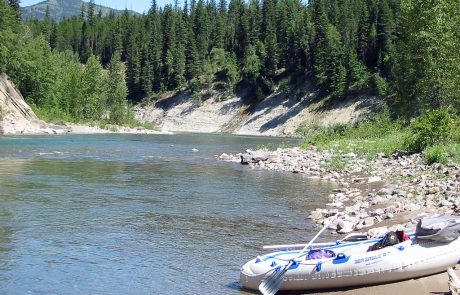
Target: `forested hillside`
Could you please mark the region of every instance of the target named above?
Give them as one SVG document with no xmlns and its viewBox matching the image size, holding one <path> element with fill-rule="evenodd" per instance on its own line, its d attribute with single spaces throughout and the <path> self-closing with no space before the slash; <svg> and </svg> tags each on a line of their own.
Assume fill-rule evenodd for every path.
<svg viewBox="0 0 460 295">
<path fill-rule="evenodd" d="M 96 14 L 93 1 L 82 15 L 57 22 L 51 19 L 33 20 L 20 24 L 18 7 L 16 19 L 8 12 L 19 2 L 0 0 L 1 16 L 0 33 L 3 41 L 0 50 L 0 66 L 10 74 L 28 99 L 37 107 L 57 106 L 60 112 L 59 116 L 68 115 L 81 118 L 97 118 L 103 116 L 99 106 L 125 105 L 124 88 L 107 87 L 110 82 L 121 86 L 120 69 L 126 67 L 126 82 L 129 100 L 135 102 L 145 98 L 154 99 L 163 91 L 190 88 L 198 97 L 201 89 L 209 88 L 216 81 L 229 90 L 234 91 L 240 86 L 250 87 L 259 99 L 275 90 L 281 79 L 291 88 L 287 93 L 300 99 L 304 93 L 295 88 L 296 82 L 311 79 L 324 96 L 329 96 L 331 101 L 340 100 L 357 93 L 375 92 L 386 98 L 395 115 L 414 116 L 422 109 L 450 105 L 459 108 L 460 38 L 460 2 L 453 0 L 432 1 L 420 0 L 312 0 L 305 4 L 298 0 L 233 0 L 185 1 L 184 6 L 170 5 L 160 8 L 154 1 L 147 15 L 137 16 L 125 12 L 122 16 Z M 117 98 L 113 98 L 111 91 L 117 91 Z M 81 88 L 75 81 L 87 84 Z"/>
<path fill-rule="evenodd" d="M 49 18 L 57 20 L 61 20 L 64 18 L 69 18 L 73 16 L 78 16 L 84 14 L 87 10 L 89 6 L 88 2 L 85 2 L 81 0 L 46 0 L 33 5 L 21 8 L 21 11 L 23 19 L 29 19 L 34 18 L 42 20 L 46 18 Z M 106 16 L 110 13 L 115 13 L 113 14 L 119 15 L 123 13 L 123 10 L 117 10 L 102 6 L 96 4 L 94 8 L 96 14 L 101 14 L 101 16 Z M 136 12 L 130 11 L 129 14 L 137 14 Z"/>
</svg>

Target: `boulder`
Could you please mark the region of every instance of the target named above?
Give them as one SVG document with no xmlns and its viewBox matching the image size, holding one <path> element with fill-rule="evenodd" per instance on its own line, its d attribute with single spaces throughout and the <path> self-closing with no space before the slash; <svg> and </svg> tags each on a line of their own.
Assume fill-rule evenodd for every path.
<svg viewBox="0 0 460 295">
<path fill-rule="evenodd" d="M 365 227 L 369 227 L 373 225 L 374 225 L 375 222 L 374 217 L 368 217 L 364 219 L 364 225 Z"/>
<path fill-rule="evenodd" d="M 337 232 L 343 234 L 349 233 L 353 231 L 353 226 L 354 224 L 352 222 L 343 220 L 339 220 L 337 224 Z"/>
<path fill-rule="evenodd" d="M 382 181 L 382 178 L 378 176 L 371 176 L 373 177 L 369 177 L 368 182 L 369 183 L 373 183 L 377 182 Z"/>
<path fill-rule="evenodd" d="M 384 227 L 373 228 L 368 230 L 367 234 L 370 239 L 384 236 L 388 231 L 388 228 L 384 226 Z"/>
<path fill-rule="evenodd" d="M 252 160 L 252 157 L 248 154 L 240 154 L 241 164 L 245 165 L 249 164 Z"/>
</svg>

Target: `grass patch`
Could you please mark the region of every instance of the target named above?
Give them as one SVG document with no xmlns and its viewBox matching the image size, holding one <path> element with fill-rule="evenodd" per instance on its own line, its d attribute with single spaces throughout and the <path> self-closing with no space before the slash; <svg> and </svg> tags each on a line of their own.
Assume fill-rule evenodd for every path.
<svg viewBox="0 0 460 295">
<path fill-rule="evenodd" d="M 329 141 L 323 141 L 315 145 L 321 151 L 328 150 L 332 150 L 341 154 L 349 153 L 352 152 L 359 156 L 366 155 L 371 160 L 382 154 L 389 156 L 397 150 L 402 148 L 406 137 L 408 133 L 407 131 L 401 131 L 388 134 L 380 138 L 368 139 L 345 138 L 333 139 Z M 304 149 L 307 149 L 311 145 L 303 141 L 300 146 Z"/>
<path fill-rule="evenodd" d="M 374 117 L 362 122 L 351 124 L 339 124 L 327 127 L 314 126 L 310 128 L 302 127 L 296 131 L 301 134 L 306 138 L 301 142 L 301 148 L 308 149 L 312 144 L 320 150 L 332 150 L 339 153 L 348 153 L 353 152 L 359 156 L 366 155 L 371 159 L 383 153 L 384 155 L 389 156 L 395 151 L 404 147 L 405 138 L 408 136 L 409 132 L 400 121 L 395 121 L 391 120 L 388 109 Z"/>
<path fill-rule="evenodd" d="M 276 149 L 281 148 L 283 149 L 295 147 L 296 145 L 295 143 L 287 141 L 282 142 L 277 144 L 271 143 L 259 145 L 256 146 L 256 150 L 264 151 L 268 152 L 269 151 L 275 151 Z"/>
<path fill-rule="evenodd" d="M 342 172 L 346 170 L 348 166 L 348 160 L 341 156 L 343 155 L 335 154 L 337 155 L 332 156 L 330 163 L 329 161 L 328 169 L 333 171 Z"/>
</svg>

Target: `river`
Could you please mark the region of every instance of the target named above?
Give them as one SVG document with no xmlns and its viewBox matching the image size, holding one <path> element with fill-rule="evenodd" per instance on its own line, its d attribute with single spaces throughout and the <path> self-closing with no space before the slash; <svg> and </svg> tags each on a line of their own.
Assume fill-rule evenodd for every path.
<svg viewBox="0 0 460 295">
<path fill-rule="evenodd" d="M 224 152 L 234 153 L 264 145 L 276 146 L 284 143 L 287 139 L 223 135 L 194 134 L 160 135 L 109 135 L 8 136 L 0 137 L 0 294 L 244 294 L 238 283 L 240 266 L 262 252 L 261 247 L 267 244 L 302 242 L 313 236 L 317 230 L 306 218 L 309 210 L 323 206 L 332 186 L 324 182 L 310 180 L 298 174 L 257 170 L 239 164 L 219 161 L 214 157 Z"/>
</svg>

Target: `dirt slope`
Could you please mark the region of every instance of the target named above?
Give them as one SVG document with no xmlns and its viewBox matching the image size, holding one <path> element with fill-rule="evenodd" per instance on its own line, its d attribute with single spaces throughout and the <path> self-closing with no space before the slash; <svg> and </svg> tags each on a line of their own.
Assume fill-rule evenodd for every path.
<svg viewBox="0 0 460 295">
<path fill-rule="evenodd" d="M 135 110 L 136 118 L 143 122 L 152 122 L 164 131 L 213 132 L 220 132 L 249 135 L 284 136 L 292 135 L 297 127 L 304 123 L 315 125 L 329 125 L 337 123 L 347 123 L 353 121 L 377 108 L 379 104 L 379 99 L 372 96 L 361 96 L 339 103 L 329 104 L 323 100 L 317 102 L 315 93 L 308 93 L 300 101 L 293 98 L 285 97 L 278 92 L 268 97 L 261 102 L 248 104 L 253 99 L 243 96 L 222 96 L 216 92 L 212 93 L 208 99 L 200 103 L 196 102 L 191 96 L 189 92 L 182 92 L 175 95 L 166 95 L 155 103 L 145 106 L 138 106 Z"/>
<path fill-rule="evenodd" d="M 40 121 L 33 111 L 27 104 L 19 91 L 10 79 L 6 74 L 0 73 L 0 134 L 12 134 L 35 133 L 41 133 L 41 131 L 45 132 L 47 127 L 43 121 Z"/>
</svg>

